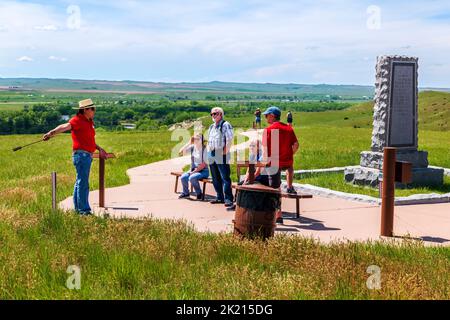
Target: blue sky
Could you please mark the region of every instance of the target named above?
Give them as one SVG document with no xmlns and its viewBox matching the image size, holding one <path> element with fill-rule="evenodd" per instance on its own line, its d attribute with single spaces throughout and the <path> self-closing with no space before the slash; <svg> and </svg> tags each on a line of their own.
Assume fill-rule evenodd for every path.
<svg viewBox="0 0 450 320">
<path fill-rule="evenodd" d="M 0 77 L 35 77 L 179 82 L 184 81 L 200 82 L 213 80 L 243 82 L 358 84 L 370 85 L 374 84 L 374 68 L 377 55 L 386 54 L 419 56 L 419 86 L 450 87 L 450 1 L 387 1 L 332 1 L 328 0 L 302 1 L 231 0 L 227 1 L 200 0 L 136 1 L 129 0 L 93 1 L 0 1 Z"/>
</svg>

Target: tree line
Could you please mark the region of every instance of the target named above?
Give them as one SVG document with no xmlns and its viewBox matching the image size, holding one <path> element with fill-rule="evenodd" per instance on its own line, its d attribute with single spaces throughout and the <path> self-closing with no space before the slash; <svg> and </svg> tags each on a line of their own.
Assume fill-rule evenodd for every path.
<svg viewBox="0 0 450 320">
<path fill-rule="evenodd" d="M 221 106 L 227 114 L 236 117 L 251 114 L 258 108 L 262 110 L 274 103 L 269 101 L 259 102 L 248 102 L 238 103 L 234 102 L 188 101 L 173 101 L 165 100 L 157 101 L 123 100 L 114 101 L 105 100 L 96 102 L 97 108 L 95 118 L 96 128 L 103 128 L 107 130 L 123 130 L 122 123 L 134 123 L 139 130 L 154 130 L 187 120 L 192 120 L 209 114 L 212 107 Z M 33 134 L 47 132 L 56 126 L 65 122 L 76 113 L 76 105 L 60 101 L 52 104 L 38 104 L 31 106 L 25 106 L 23 110 L 17 111 L 0 111 L 0 134 Z M 283 110 L 310 112 L 344 109 L 352 105 L 348 103 L 330 102 L 321 102 L 285 102 L 276 104 Z"/>
</svg>

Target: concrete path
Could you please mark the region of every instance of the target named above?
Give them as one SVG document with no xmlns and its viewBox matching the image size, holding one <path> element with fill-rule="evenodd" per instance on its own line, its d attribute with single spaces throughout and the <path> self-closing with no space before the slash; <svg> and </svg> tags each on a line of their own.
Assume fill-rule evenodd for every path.
<svg viewBox="0 0 450 320">
<path fill-rule="evenodd" d="M 234 211 L 229 211 L 222 205 L 214 205 L 206 202 L 183 199 L 177 199 L 179 194 L 174 193 L 174 187 L 175 177 L 170 175 L 170 171 L 180 171 L 186 165 L 190 163 L 190 157 L 180 157 L 130 169 L 126 172 L 130 178 L 130 185 L 106 189 L 106 212 L 110 217 L 139 218 L 148 217 L 168 219 L 183 219 L 194 226 L 199 231 L 222 232 L 233 232 L 232 222 Z M 380 220 L 380 206 L 372 205 L 340 199 L 315 196 L 313 199 L 305 199 L 300 201 L 301 217 L 295 220 L 295 199 L 283 199 L 282 206 L 284 214 L 284 224 L 277 226 L 276 232 L 293 234 L 314 238 L 326 243 L 341 240 L 363 241 L 368 240 L 379 240 Z M 422 239 L 428 245 L 443 245 L 450 246 L 450 203 L 439 204 L 400 206 L 395 208 L 394 233 L 398 236 L 410 236 Z M 98 209 L 98 191 L 92 191 L 90 195 L 90 202 L 96 214 L 103 214 L 104 210 Z M 73 209 L 72 196 L 59 204 L 62 209 Z M 207 194 L 213 197 L 215 193 L 211 184 L 207 184 Z M 245 148 L 246 144 L 239 144 L 234 150 Z M 244 133 L 249 137 L 253 133 Z M 178 191 L 182 191 L 180 182 Z"/>
</svg>

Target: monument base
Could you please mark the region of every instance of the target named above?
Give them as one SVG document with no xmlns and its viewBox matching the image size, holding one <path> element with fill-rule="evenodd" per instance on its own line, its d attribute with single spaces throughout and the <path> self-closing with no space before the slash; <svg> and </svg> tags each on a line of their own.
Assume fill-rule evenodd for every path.
<svg viewBox="0 0 450 320">
<path fill-rule="evenodd" d="M 396 188 L 403 189 L 413 187 L 440 186 L 443 184 L 444 174 L 444 169 L 428 168 L 413 168 L 412 173 L 412 184 L 406 184 L 396 183 Z M 382 170 L 359 166 L 357 167 L 350 167 L 345 169 L 344 173 L 345 181 L 351 183 L 363 186 L 368 186 L 377 188 L 382 178 Z"/>
<path fill-rule="evenodd" d="M 424 151 L 410 150 L 397 150 L 396 157 L 396 161 L 403 161 L 412 163 L 413 168 L 427 168 L 429 163 L 428 162 L 428 152 Z M 376 169 L 382 169 L 383 161 L 383 152 L 365 151 L 361 153 L 360 166 L 364 167 Z"/>
</svg>

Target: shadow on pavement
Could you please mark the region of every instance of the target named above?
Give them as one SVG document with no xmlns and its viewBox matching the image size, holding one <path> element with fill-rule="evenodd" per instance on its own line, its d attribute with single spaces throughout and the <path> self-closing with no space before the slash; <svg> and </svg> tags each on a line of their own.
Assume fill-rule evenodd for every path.
<svg viewBox="0 0 450 320">
<path fill-rule="evenodd" d="M 425 236 L 420 238 L 421 239 L 424 241 L 438 243 L 442 243 L 449 242 L 450 240 L 448 239 L 446 239 L 438 237 Z"/>
<path fill-rule="evenodd" d="M 276 230 L 283 231 L 288 231 L 299 232 L 301 228 L 305 230 L 324 231 L 331 231 L 342 230 L 338 228 L 326 227 L 323 223 L 323 221 L 309 218 L 302 216 L 300 218 L 291 218 L 292 214 L 283 211 L 283 215 L 284 219 L 297 222 L 300 225 L 292 225 L 280 227 L 277 226 Z M 295 217 L 295 213 L 294 216 Z"/>
</svg>

